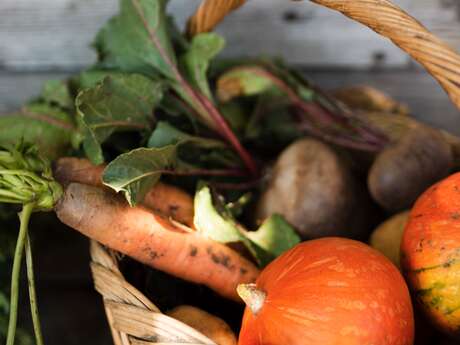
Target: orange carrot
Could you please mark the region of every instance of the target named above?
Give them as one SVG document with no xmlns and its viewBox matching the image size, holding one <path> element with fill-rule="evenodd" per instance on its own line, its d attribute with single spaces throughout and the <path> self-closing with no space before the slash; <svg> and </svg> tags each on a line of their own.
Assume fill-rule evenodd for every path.
<svg viewBox="0 0 460 345">
<path fill-rule="evenodd" d="M 204 284 L 223 296 L 237 301 L 241 301 L 236 292 L 237 284 L 253 282 L 257 277 L 260 271 L 252 263 L 230 248 L 222 244 L 202 237 L 195 232 L 183 233 L 166 219 L 141 206 L 131 208 L 124 199 L 108 190 L 83 184 L 71 183 L 66 188 L 63 196 L 55 207 L 56 214 L 62 222 L 91 238 L 105 245 L 152 267 L 189 281 L 200 284 Z"/>
<path fill-rule="evenodd" d="M 193 200 L 191 196 L 179 188 L 159 182 L 146 195 L 142 203 L 145 206 L 167 217 L 170 217 L 179 222 L 193 227 L 193 219 L 194 213 Z M 54 175 L 57 181 L 64 185 L 74 182 L 95 186 L 102 186 L 102 175 L 105 168 L 105 165 L 94 166 L 89 160 L 71 157 L 66 157 L 58 160 L 55 165 L 54 170 Z"/>
</svg>

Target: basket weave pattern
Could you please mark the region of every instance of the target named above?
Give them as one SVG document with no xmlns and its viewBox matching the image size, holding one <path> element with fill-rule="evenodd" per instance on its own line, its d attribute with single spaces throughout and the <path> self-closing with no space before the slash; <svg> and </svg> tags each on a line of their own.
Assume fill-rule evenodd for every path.
<svg viewBox="0 0 460 345">
<path fill-rule="evenodd" d="M 91 267 L 96 289 L 103 297 L 105 309 L 115 345 L 145 345 L 149 344 L 166 345 L 180 344 L 211 345 L 215 343 L 194 329 L 164 314 L 147 298 L 138 290 L 126 281 L 119 270 L 115 253 L 110 251 L 93 241 L 91 245 Z M 440 83 L 456 106 L 460 109 L 460 56 L 452 49 L 427 30 L 422 24 L 388 0 L 311 0 L 316 3 L 341 12 L 345 15 L 367 26 L 392 41 L 424 66 Z M 204 0 L 188 22 L 188 34 L 192 35 L 212 30 L 227 14 L 244 4 L 246 0 Z"/>
<path fill-rule="evenodd" d="M 90 250 L 92 260 L 91 269 L 96 289 L 103 297 L 104 306 L 115 345 L 177 345 L 182 344 L 205 345 L 217 345 L 213 341 L 192 328 L 164 314 L 147 298 L 138 290 L 126 281 L 118 268 L 116 254 L 92 240 Z"/>
</svg>

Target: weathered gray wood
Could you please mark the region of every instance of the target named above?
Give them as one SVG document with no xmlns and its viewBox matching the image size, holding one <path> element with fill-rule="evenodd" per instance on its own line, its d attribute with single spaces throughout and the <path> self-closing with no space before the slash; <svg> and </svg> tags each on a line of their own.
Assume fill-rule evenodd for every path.
<svg viewBox="0 0 460 345">
<path fill-rule="evenodd" d="M 376 34 L 332 11 L 322 8 L 307 1 L 299 2 L 272 0 L 251 0 L 241 10 L 227 18 L 218 30 L 227 38 L 228 44 L 225 54 L 231 56 L 268 54 L 285 57 L 290 63 L 308 65 L 366 67 L 378 65 L 386 67 L 405 66 L 410 63 L 408 57 L 390 42 L 381 38 Z M 65 69 L 89 65 L 94 59 L 96 55 L 87 47 L 100 26 L 117 11 L 117 0 L 0 0 L 0 66 L 9 69 L 47 69 L 54 68 Z M 394 0 L 455 47 L 460 47 L 460 27 L 459 16 L 460 2 L 456 0 Z M 200 0 L 171 0 L 170 10 L 176 17 L 181 25 L 198 4 Z"/>
<path fill-rule="evenodd" d="M 305 73 L 320 86 L 326 89 L 331 89 L 343 86 L 359 84 L 366 84 L 381 89 L 391 95 L 396 99 L 409 105 L 415 117 L 432 125 L 449 130 L 460 135 L 460 112 L 453 106 L 444 92 L 439 86 L 429 75 L 422 71 L 414 69 L 403 71 L 373 71 L 369 72 L 359 71 L 332 71 L 310 70 Z M 68 72 L 38 73 L 0 73 L 0 113 L 10 111 L 18 107 L 28 99 L 37 95 L 44 81 L 50 79 L 59 79 L 68 76 Z"/>
<path fill-rule="evenodd" d="M 61 79 L 69 75 L 69 73 L 50 72 L 42 73 L 38 72 L 32 73 L 20 73 L 0 72 L 0 114 L 16 109 L 22 104 L 39 93 L 44 82 L 50 79 Z"/>
</svg>

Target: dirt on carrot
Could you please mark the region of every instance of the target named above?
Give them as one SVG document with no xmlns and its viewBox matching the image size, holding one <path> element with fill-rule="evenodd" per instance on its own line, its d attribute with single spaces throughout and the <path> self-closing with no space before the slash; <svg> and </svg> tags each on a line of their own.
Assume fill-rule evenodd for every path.
<svg viewBox="0 0 460 345">
<path fill-rule="evenodd" d="M 224 245 L 202 237 L 194 232 L 184 233 L 182 229 L 176 227 L 168 220 L 142 206 L 130 207 L 123 198 L 101 188 L 77 183 L 70 183 L 66 188 L 63 196 L 55 208 L 56 213 L 61 222 L 79 231 L 83 234 L 109 247 L 127 255 L 145 264 L 173 275 L 192 282 L 206 285 L 221 295 L 236 301 L 241 301 L 236 292 L 237 284 L 252 282 L 257 278 L 259 271 L 256 266 L 236 252 Z"/>
</svg>

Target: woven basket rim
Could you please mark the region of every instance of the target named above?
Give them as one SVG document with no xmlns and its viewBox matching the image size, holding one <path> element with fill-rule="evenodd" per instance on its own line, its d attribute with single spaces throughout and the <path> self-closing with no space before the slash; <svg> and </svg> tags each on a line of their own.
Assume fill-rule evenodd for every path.
<svg viewBox="0 0 460 345">
<path fill-rule="evenodd" d="M 206 345 L 216 345 L 216 343 L 193 328 L 177 320 L 162 313 L 158 307 L 136 288 L 125 280 L 118 266 L 120 255 L 116 252 L 107 248 L 92 239 L 90 243 L 91 265 L 91 270 L 94 280 L 95 288 L 102 296 L 107 317 L 115 345 L 144 344 L 162 344 L 175 345 L 183 344 Z"/>
</svg>

